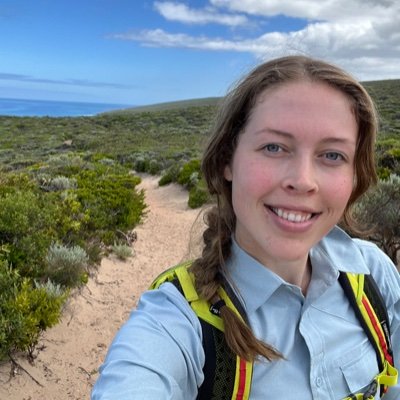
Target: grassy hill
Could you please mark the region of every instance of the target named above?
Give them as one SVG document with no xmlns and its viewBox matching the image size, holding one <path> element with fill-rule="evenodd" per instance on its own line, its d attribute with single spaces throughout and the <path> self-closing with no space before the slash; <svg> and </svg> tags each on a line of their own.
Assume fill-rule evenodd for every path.
<svg viewBox="0 0 400 400">
<path fill-rule="evenodd" d="M 191 99 L 179 101 L 159 103 L 155 104 L 135 107 L 112 111 L 103 113 L 104 114 L 117 114 L 136 113 L 147 112 L 162 111 L 182 109 L 193 107 L 211 106 L 213 107 L 217 106 L 221 99 L 220 97 L 211 97 L 209 98 Z"/>
<path fill-rule="evenodd" d="M 134 154 L 145 153 L 151 158 L 189 158 L 199 156 L 214 118 L 219 98 L 204 98 L 125 109 L 102 114 L 92 117 L 62 117 L 58 118 L 40 117 L 0 117 L 0 167 L 13 169 L 31 165 L 56 154 L 68 152 L 77 152 L 81 154 L 93 154 L 98 153 L 124 161 L 129 160 Z M 381 123 L 379 141 L 383 143 L 383 149 L 400 148 L 400 80 L 385 80 L 373 82 L 365 82 L 365 86 L 376 102 L 381 118 Z"/>
<path fill-rule="evenodd" d="M 386 80 L 365 82 L 364 85 L 367 90 L 373 98 L 377 106 L 381 123 L 380 130 L 381 136 L 394 136 L 400 139 L 400 79 L 394 80 Z"/>
</svg>

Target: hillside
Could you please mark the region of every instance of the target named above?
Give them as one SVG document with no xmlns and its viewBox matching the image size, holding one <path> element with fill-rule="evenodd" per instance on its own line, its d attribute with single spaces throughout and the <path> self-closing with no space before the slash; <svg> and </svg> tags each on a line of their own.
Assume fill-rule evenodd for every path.
<svg viewBox="0 0 400 400">
<path fill-rule="evenodd" d="M 206 98 L 189 100 L 120 110 L 91 117 L 62 117 L 58 118 L 40 117 L 0 117 L 0 165 L 7 169 L 19 169 L 32 165 L 54 155 L 69 152 L 78 152 L 83 155 L 100 153 L 125 163 L 134 163 L 136 159 L 144 154 L 149 159 L 166 160 L 187 159 L 199 156 L 214 118 L 219 98 Z M 381 119 L 379 142 L 383 143 L 381 147 L 382 152 L 395 148 L 400 148 L 400 80 L 384 80 L 386 81 L 366 82 L 365 86 L 375 100 Z"/>
<path fill-rule="evenodd" d="M 381 133 L 386 135 L 392 133 L 400 135 L 400 79 L 394 79 L 392 80 L 371 81 L 363 82 L 363 85 L 373 98 L 377 106 L 381 120 Z M 113 111 L 105 114 L 112 114 L 117 115 L 133 113 L 149 112 L 166 111 L 170 110 L 187 109 L 191 107 L 217 107 L 222 98 L 216 97 L 210 97 L 212 98 L 192 99 L 188 100 L 156 104 Z"/>
<path fill-rule="evenodd" d="M 365 82 L 364 85 L 367 90 L 373 98 L 377 106 L 381 122 L 381 136 L 395 136 L 400 139 L 400 79 L 396 80 L 388 80 Z"/>
<path fill-rule="evenodd" d="M 162 111 L 170 110 L 183 109 L 192 107 L 213 106 L 217 106 L 221 98 L 217 97 L 209 97 L 211 98 L 190 99 L 181 101 L 167 102 L 148 105 L 128 108 L 120 110 L 116 110 L 108 112 L 101 114 L 119 114 L 147 112 Z"/>
</svg>

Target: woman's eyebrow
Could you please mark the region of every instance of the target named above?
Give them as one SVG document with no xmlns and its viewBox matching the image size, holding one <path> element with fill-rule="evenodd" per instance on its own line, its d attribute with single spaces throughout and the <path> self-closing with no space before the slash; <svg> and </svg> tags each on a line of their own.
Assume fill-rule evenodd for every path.
<svg viewBox="0 0 400 400">
<path fill-rule="evenodd" d="M 322 138 L 320 142 L 325 144 L 326 143 L 333 143 L 331 144 L 338 143 L 342 143 L 348 145 L 354 145 L 356 144 L 354 140 L 354 139 L 342 136 L 327 136 L 329 137 Z M 293 140 L 297 139 L 295 135 L 289 132 L 277 129 L 267 127 L 259 130 L 255 132 L 256 135 L 264 133 L 270 133 L 287 138 L 288 139 Z"/>
<path fill-rule="evenodd" d="M 255 132 L 256 135 L 264 133 L 270 133 L 286 137 L 290 139 L 295 139 L 295 136 L 292 134 L 288 132 L 280 130 L 267 127 L 265 127 Z"/>
</svg>

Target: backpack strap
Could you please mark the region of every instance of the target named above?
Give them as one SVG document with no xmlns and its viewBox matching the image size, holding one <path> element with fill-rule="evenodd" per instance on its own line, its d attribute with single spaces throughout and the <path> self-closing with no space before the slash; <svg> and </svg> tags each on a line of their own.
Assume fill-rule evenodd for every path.
<svg viewBox="0 0 400 400">
<path fill-rule="evenodd" d="M 225 341 L 223 320 L 218 315 L 215 310 L 211 311 L 212 305 L 204 300 L 198 295 L 194 285 L 194 276 L 187 270 L 192 263 L 188 262 L 174 267 L 161 274 L 151 285 L 149 289 L 155 289 L 165 282 L 173 283 L 186 299 L 198 317 L 202 328 L 203 344 L 205 355 L 205 364 L 203 368 L 204 378 L 203 384 L 199 387 L 197 400 L 249 400 L 253 364 L 239 357 L 230 350 Z M 228 307 L 232 309 L 242 320 L 246 322 L 245 314 L 239 301 L 228 283 L 224 281 L 223 286 L 218 290 L 218 294 Z"/>
<path fill-rule="evenodd" d="M 389 320 L 385 304 L 381 294 L 372 276 L 371 275 L 355 274 L 340 272 L 339 281 L 354 310 L 357 317 L 376 353 L 380 373 L 375 378 L 374 382 L 375 391 L 380 384 L 381 394 L 385 393 L 389 387 L 397 384 L 398 372 L 394 366 L 393 354 L 390 335 L 390 329 Z M 348 399 L 358 399 L 357 395 L 354 395 Z"/>
</svg>

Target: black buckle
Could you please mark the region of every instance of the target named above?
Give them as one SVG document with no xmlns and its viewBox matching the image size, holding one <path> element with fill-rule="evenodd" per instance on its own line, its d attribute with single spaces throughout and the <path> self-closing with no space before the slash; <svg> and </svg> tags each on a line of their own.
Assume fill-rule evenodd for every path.
<svg viewBox="0 0 400 400">
<path fill-rule="evenodd" d="M 375 379 L 374 381 L 372 381 L 367 390 L 363 395 L 363 398 L 364 400 L 373 399 L 375 395 L 377 392 L 378 387 L 378 383 Z"/>
<path fill-rule="evenodd" d="M 220 316 L 220 311 L 221 307 L 225 306 L 226 304 L 224 300 L 221 299 L 216 302 L 212 304 L 211 305 L 209 309 L 210 312 L 215 315 Z"/>
</svg>

